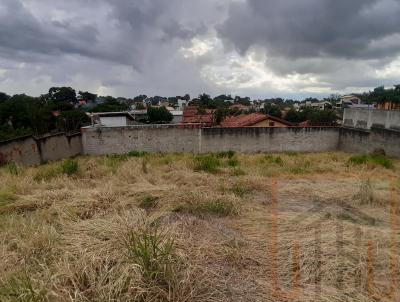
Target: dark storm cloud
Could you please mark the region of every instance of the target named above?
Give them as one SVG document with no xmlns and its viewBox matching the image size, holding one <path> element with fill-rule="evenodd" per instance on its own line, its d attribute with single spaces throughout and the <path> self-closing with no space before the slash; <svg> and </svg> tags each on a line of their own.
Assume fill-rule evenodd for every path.
<svg viewBox="0 0 400 302">
<path fill-rule="evenodd" d="M 319 87 L 338 89 L 349 87 L 371 87 L 391 82 L 398 77 L 396 55 L 400 50 L 400 0 L 193 0 L 0 0 L 0 90 L 38 94 L 45 92 L 52 85 L 68 85 L 78 89 L 124 96 L 140 94 L 180 95 L 188 92 L 194 95 L 205 91 L 211 94 L 231 93 L 257 95 L 295 94 L 298 90 L 310 88 L 312 92 Z"/>
<path fill-rule="evenodd" d="M 365 59 L 380 57 L 391 56 L 399 52 L 400 48 L 400 43 L 391 41 L 397 39 L 392 35 L 400 33 L 400 4 L 398 0 L 279 0 L 248 0 L 243 2 L 236 2 L 231 5 L 229 17 L 218 29 L 219 35 L 234 45 L 241 53 L 245 53 L 251 46 L 256 45 L 265 47 L 270 55 L 291 58 L 303 58 L 319 56 L 326 56 L 346 58 Z M 393 36 L 394 37 L 382 41 L 380 45 L 372 45 L 376 41 Z"/>
<path fill-rule="evenodd" d="M 95 28 L 89 25 L 75 26 L 71 24 L 52 21 L 42 22 L 34 17 L 18 0 L 3 0 L 0 4 L 0 51 L 5 55 L 20 56 L 24 54 L 26 58 L 33 58 L 32 54 L 48 55 L 52 54 L 71 53 L 90 54 L 88 45 L 93 45 L 96 41 L 96 36 L 97 32 Z"/>
</svg>

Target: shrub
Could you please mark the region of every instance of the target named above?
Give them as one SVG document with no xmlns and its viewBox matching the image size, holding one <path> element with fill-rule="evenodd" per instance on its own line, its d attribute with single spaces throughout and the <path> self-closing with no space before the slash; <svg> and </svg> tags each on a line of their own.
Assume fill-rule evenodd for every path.
<svg viewBox="0 0 400 302">
<path fill-rule="evenodd" d="M 65 160 L 61 165 L 61 173 L 70 176 L 78 173 L 79 169 L 79 165 L 78 161 L 69 159 L 67 160 Z"/>
<path fill-rule="evenodd" d="M 387 169 L 392 169 L 394 166 L 393 161 L 385 156 L 386 155 L 376 154 L 371 154 L 369 155 L 357 155 L 353 156 L 348 160 L 348 164 L 353 165 L 361 165 L 370 164 L 374 166 L 381 166 Z"/>
<path fill-rule="evenodd" d="M 227 160 L 227 165 L 230 167 L 234 168 L 238 166 L 239 165 L 239 161 L 235 158 L 231 158 Z"/>
<path fill-rule="evenodd" d="M 143 157 L 147 155 L 147 153 L 146 152 L 138 151 L 132 151 L 128 153 L 127 156 L 130 157 Z"/>
<path fill-rule="evenodd" d="M 226 158 L 230 159 L 233 158 L 234 154 L 235 156 L 235 152 L 231 150 L 228 151 L 220 152 L 215 155 L 219 158 Z"/>
<path fill-rule="evenodd" d="M 160 285 L 168 286 L 168 279 L 173 275 L 173 266 L 175 259 L 174 249 L 175 247 L 173 239 L 167 237 L 165 233 L 161 232 L 159 228 L 155 226 L 147 226 L 147 225 L 135 231 L 130 231 L 125 241 L 128 259 L 137 264 L 141 267 L 143 276 L 147 282 L 155 282 Z"/>
<path fill-rule="evenodd" d="M 214 173 L 218 172 L 218 168 L 221 166 L 220 160 L 212 155 L 203 155 L 199 156 L 194 157 L 194 171 L 199 172 L 197 171 L 202 171 L 212 173 Z"/>
</svg>

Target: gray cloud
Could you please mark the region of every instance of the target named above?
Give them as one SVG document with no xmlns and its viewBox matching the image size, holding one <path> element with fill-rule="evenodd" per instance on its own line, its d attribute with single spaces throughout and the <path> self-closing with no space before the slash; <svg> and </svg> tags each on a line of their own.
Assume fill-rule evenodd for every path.
<svg viewBox="0 0 400 302">
<path fill-rule="evenodd" d="M 400 33 L 400 2 L 395 0 L 302 0 L 291 1 L 257 0 L 249 0 L 233 3 L 230 8 L 229 17 L 218 29 L 219 35 L 234 45 L 241 53 L 245 53 L 252 45 L 264 45 L 271 56 L 282 56 L 290 58 L 319 57 L 337 57 L 354 59 L 392 56 L 400 51 L 400 43 L 391 41 L 390 36 Z M 381 47 L 374 47 L 373 43 L 383 39 Z"/>
<path fill-rule="evenodd" d="M 394 82 L 400 75 L 394 62 L 400 51 L 400 2 L 396 0 L 279 0 L 67 0 L 1 0 L 0 5 L 0 91 L 15 93 L 27 92 L 37 95 L 45 92 L 51 85 L 69 85 L 81 90 L 89 90 L 102 94 L 113 94 L 117 96 L 131 96 L 143 93 L 150 95 L 178 95 L 188 92 L 193 95 L 203 92 L 214 94 L 226 93 L 245 94 L 256 97 L 305 95 L 319 88 L 343 91 L 350 87 L 371 87 Z M 390 66 L 389 71 L 381 72 L 386 66 Z"/>
</svg>

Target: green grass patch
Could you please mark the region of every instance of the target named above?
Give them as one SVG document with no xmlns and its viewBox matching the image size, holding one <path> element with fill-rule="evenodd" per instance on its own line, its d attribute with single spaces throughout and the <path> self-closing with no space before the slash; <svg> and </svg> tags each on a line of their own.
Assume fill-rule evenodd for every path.
<svg viewBox="0 0 400 302">
<path fill-rule="evenodd" d="M 262 160 L 265 162 L 272 164 L 280 165 L 281 166 L 283 165 L 283 161 L 281 157 L 280 156 L 266 155 Z"/>
<path fill-rule="evenodd" d="M 222 191 L 226 192 L 230 192 L 237 196 L 242 198 L 247 194 L 251 193 L 252 191 L 252 189 L 243 185 L 239 183 L 238 183 L 228 188 L 223 188 Z"/>
<path fill-rule="evenodd" d="M 133 157 L 143 157 L 147 155 L 148 154 L 147 152 L 137 151 L 132 151 L 128 153 L 127 152 L 127 156 L 128 158 Z"/>
<path fill-rule="evenodd" d="M 230 150 L 228 151 L 220 152 L 216 154 L 217 158 L 226 158 L 230 159 L 234 157 L 235 153 L 234 151 Z"/>
<path fill-rule="evenodd" d="M 125 242 L 127 254 L 127 258 L 134 263 L 140 265 L 143 276 L 147 282 L 154 282 L 160 285 L 168 286 L 168 280 L 171 278 L 174 271 L 173 267 L 176 259 L 175 252 L 175 247 L 174 240 L 170 238 L 157 227 L 155 226 L 145 226 L 137 230 L 129 232 Z"/>
<path fill-rule="evenodd" d="M 25 273 L 20 273 L 22 274 L 17 274 L 11 278 L 5 283 L 0 285 L 0 301 L 5 302 L 12 302 L 16 301 L 25 302 L 40 302 L 45 301 L 45 296 L 46 292 L 44 290 L 40 290 L 36 289 L 30 277 Z"/>
<path fill-rule="evenodd" d="M 194 158 L 194 171 L 197 172 L 202 171 L 210 173 L 217 173 L 219 170 L 220 165 L 221 167 L 221 161 L 216 157 L 212 155 L 199 155 Z"/>
<path fill-rule="evenodd" d="M 348 163 L 350 165 L 364 165 L 381 166 L 387 169 L 393 169 L 394 167 L 393 161 L 389 158 L 384 155 L 380 154 L 372 154 L 368 155 L 356 155 L 349 158 Z"/>
<path fill-rule="evenodd" d="M 9 193 L 0 193 L 0 206 L 15 202 L 17 199 L 18 198 L 14 195 Z"/>
<path fill-rule="evenodd" d="M 239 166 L 239 161 L 238 159 L 233 157 L 234 158 L 229 158 L 226 163 L 229 166 L 227 167 L 235 168 Z"/>
<path fill-rule="evenodd" d="M 69 159 L 63 162 L 60 167 L 61 171 L 61 173 L 66 175 L 71 176 L 77 174 L 79 171 L 79 165 L 78 161 Z"/>
</svg>

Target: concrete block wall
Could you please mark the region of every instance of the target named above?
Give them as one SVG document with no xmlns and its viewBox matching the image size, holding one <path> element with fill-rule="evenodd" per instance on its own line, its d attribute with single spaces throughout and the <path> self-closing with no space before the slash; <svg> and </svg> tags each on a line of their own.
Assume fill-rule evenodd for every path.
<svg viewBox="0 0 400 302">
<path fill-rule="evenodd" d="M 33 165 L 37 165 L 66 158 L 73 157 L 82 154 L 82 146 L 81 135 L 80 133 L 73 135 L 67 135 L 63 133 L 53 135 L 49 135 L 41 138 L 37 138 L 30 136 L 23 137 L 3 142 L 0 142 L 0 164 L 13 161 L 19 163 L 30 166 Z"/>
<path fill-rule="evenodd" d="M 39 150 L 36 142 L 32 136 L 26 136 L 12 140 L 0 142 L 0 165 L 10 161 L 18 162 L 24 165 L 36 165 L 41 163 L 41 158 Z"/>
<path fill-rule="evenodd" d="M 172 153 L 177 152 L 190 152 L 195 153 L 199 151 L 199 138 L 201 133 L 201 129 L 195 129 L 177 128 L 176 126 L 162 125 L 157 125 L 153 126 L 138 126 L 116 127 L 86 127 L 81 129 L 82 135 L 82 141 L 84 154 L 90 155 L 121 154 L 133 151 L 158 152 Z"/>
<path fill-rule="evenodd" d="M 388 110 L 361 109 L 361 108 L 347 108 L 344 110 L 343 125 L 346 127 L 351 127 L 361 129 L 381 128 L 390 129 L 400 130 L 400 111 Z"/>
<path fill-rule="evenodd" d="M 251 153 L 260 152 L 279 152 L 286 151 L 309 152 L 320 152 L 337 150 L 339 142 L 339 133 L 337 128 L 236 128 L 225 128 L 184 129 L 166 126 L 155 126 L 139 127 L 133 126 L 131 127 L 121 127 L 97 128 L 87 127 L 82 129 L 82 141 L 84 153 L 88 155 L 121 154 L 131 151 L 162 152 L 180 152 L 203 153 L 211 153 L 229 150 Z"/>
<path fill-rule="evenodd" d="M 355 153 L 367 154 L 372 152 L 378 149 L 383 149 L 388 156 L 396 157 L 400 157 L 400 131 L 384 129 L 380 128 L 373 128 L 369 130 L 365 130 L 350 128 L 341 128 L 339 138 L 339 150 L 346 152 Z"/>
<path fill-rule="evenodd" d="M 338 149 L 339 137 L 337 128 L 328 128 L 317 127 L 313 128 L 210 128 L 202 129 L 201 142 L 201 152 L 209 153 L 230 150 L 247 153 L 266 152 L 286 152 L 290 151 L 297 152 L 317 152 L 332 151 Z"/>
</svg>

